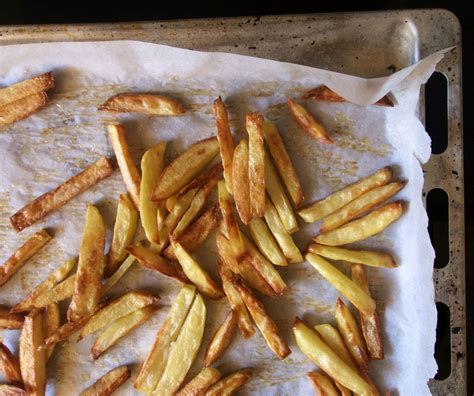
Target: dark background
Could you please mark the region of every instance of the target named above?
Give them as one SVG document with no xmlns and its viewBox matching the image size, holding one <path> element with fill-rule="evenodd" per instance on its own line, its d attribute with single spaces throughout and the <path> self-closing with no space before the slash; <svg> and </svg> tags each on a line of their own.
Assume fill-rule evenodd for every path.
<svg viewBox="0 0 474 396">
<path fill-rule="evenodd" d="M 473 39 L 474 11 L 473 0 L 429 1 L 404 0 L 378 1 L 301 1 L 260 1 L 254 0 L 253 4 L 247 4 L 240 1 L 225 1 L 208 3 L 198 0 L 188 4 L 182 1 L 154 1 L 150 2 L 132 1 L 122 5 L 117 1 L 113 3 L 84 1 L 66 1 L 12 0 L 8 2 L 2 1 L 0 7 L 0 25 L 15 24 L 81 23 L 94 22 L 109 22 L 212 17 L 302 13 L 337 12 L 421 8 L 444 8 L 453 12 L 461 21 L 463 36 L 463 83 L 464 117 L 466 224 L 466 255 L 468 318 L 468 378 L 470 382 L 468 388 L 468 395 L 474 395 L 474 353 L 473 344 L 470 340 L 474 335 L 473 295 L 470 290 L 474 283 L 472 263 L 474 238 L 473 206 L 471 198 L 474 193 L 473 167 L 470 158 L 474 156 L 472 138 L 474 132 L 472 83 L 473 65 L 472 53 L 474 52 Z M 471 75 L 466 74 L 470 71 Z"/>
</svg>

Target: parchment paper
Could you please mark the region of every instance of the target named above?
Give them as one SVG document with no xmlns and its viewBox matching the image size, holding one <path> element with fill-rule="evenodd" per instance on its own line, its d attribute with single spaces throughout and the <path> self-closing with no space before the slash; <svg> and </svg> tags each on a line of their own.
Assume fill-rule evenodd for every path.
<svg viewBox="0 0 474 396">
<path fill-rule="evenodd" d="M 167 158 L 171 159 L 194 141 L 213 135 L 215 127 L 210 104 L 220 94 L 228 107 L 236 142 L 246 136 L 243 119 L 247 111 L 262 111 L 268 119 L 276 121 L 303 185 L 307 204 L 386 165 L 394 166 L 395 178 L 409 182 L 396 198 L 404 201 L 404 216 L 382 234 L 356 245 L 384 250 L 393 254 L 400 265 L 398 269 L 367 269 L 371 290 L 377 302 L 386 354 L 385 360 L 370 364 L 372 376 L 381 390 L 397 390 L 400 395 L 430 394 L 426 383 L 437 371 L 433 356 L 436 320 L 432 274 L 434 254 L 427 231 L 427 217 L 422 201 L 423 174 L 420 164 L 429 160 L 430 140 L 417 116 L 419 89 L 433 71 L 443 52 L 436 53 L 417 64 L 384 78 L 369 80 L 302 66 L 229 54 L 197 52 L 150 44 L 126 42 L 54 43 L 0 47 L 0 85 L 6 85 L 52 69 L 59 84 L 50 93 L 51 101 L 48 106 L 29 118 L 9 127 L 0 129 L 0 259 L 5 260 L 24 239 L 40 228 L 49 227 L 54 231 L 55 239 L 0 289 L 0 304 L 13 305 L 67 258 L 78 254 L 86 203 L 95 203 L 104 215 L 110 240 L 118 196 L 125 188 L 118 171 L 38 224 L 17 235 L 9 226 L 8 217 L 30 200 L 54 187 L 103 155 L 111 153 L 104 124 L 118 120 L 126 124 L 127 137 L 137 164 L 144 150 L 162 140 L 168 141 Z M 291 290 L 279 299 L 262 299 L 292 349 L 292 354 L 282 362 L 271 352 L 258 332 L 247 342 L 238 334 L 217 366 L 226 374 L 241 367 L 255 367 L 255 376 L 242 390 L 241 394 L 282 395 L 304 395 L 313 393 L 305 373 L 315 367 L 298 349 L 290 328 L 296 314 L 312 325 L 325 322 L 334 323 L 334 305 L 337 293 L 307 262 L 279 269 Z M 74 337 L 58 346 L 48 366 L 48 394 L 75 395 L 113 367 L 122 364 L 133 364 L 133 378 L 144 359 L 179 287 L 176 283 L 135 265 L 111 293 L 117 296 L 128 290 L 138 288 L 153 291 L 161 296 L 161 308 L 153 318 L 124 338 L 94 363 L 88 357 L 95 335 L 77 344 Z M 191 111 L 183 117 L 158 117 L 139 115 L 113 115 L 96 112 L 97 106 L 110 96 L 123 91 L 160 92 L 180 99 Z M 334 145 L 323 145 L 311 139 L 298 129 L 288 114 L 285 100 L 323 83 L 356 104 L 339 104 L 308 101 L 307 105 L 327 128 L 334 141 Z M 202 366 L 202 354 L 212 334 L 229 309 L 224 299 L 216 303 L 208 300 L 206 332 L 200 354 L 189 374 L 195 374 Z M 212 236 L 195 256 L 215 276 L 216 251 Z M 300 230 L 294 237 L 302 250 L 318 230 L 319 224 L 308 225 L 300 221 Z M 360 106 L 376 101 L 391 90 L 396 102 L 396 107 Z M 0 336 L 8 346 L 16 350 L 19 331 L 3 331 Z M 122 396 L 136 393 L 130 380 L 116 392 Z M 340 262 L 337 267 L 347 270 Z"/>
</svg>

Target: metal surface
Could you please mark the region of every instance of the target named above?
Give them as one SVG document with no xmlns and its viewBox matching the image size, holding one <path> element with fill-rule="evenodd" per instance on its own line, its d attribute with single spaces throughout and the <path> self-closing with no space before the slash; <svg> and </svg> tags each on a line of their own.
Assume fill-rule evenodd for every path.
<svg viewBox="0 0 474 396">
<path fill-rule="evenodd" d="M 450 261 L 445 267 L 434 271 L 436 301 L 443 302 L 450 308 L 451 332 L 451 375 L 444 381 L 430 380 L 430 387 L 434 395 L 466 395 L 466 347 L 464 221 L 464 189 L 463 166 L 461 67 L 461 47 L 460 26 L 455 16 L 446 10 L 417 10 L 384 12 L 254 17 L 135 23 L 79 25 L 21 26 L 0 27 L 0 45 L 26 43 L 60 41 L 139 40 L 198 50 L 230 52 L 302 64 L 367 77 L 382 76 L 409 65 L 439 49 L 456 46 L 455 50 L 447 54 L 437 69 L 446 75 L 448 82 L 449 145 L 444 152 L 433 156 L 425 167 L 425 194 L 435 188 L 442 188 L 449 196 L 449 231 Z"/>
</svg>

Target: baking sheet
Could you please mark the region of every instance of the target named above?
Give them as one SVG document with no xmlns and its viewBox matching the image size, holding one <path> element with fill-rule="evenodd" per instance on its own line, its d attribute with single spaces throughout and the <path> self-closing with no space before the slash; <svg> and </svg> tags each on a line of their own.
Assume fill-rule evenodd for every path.
<svg viewBox="0 0 474 396">
<path fill-rule="evenodd" d="M 0 62 L 1 82 L 6 85 L 34 74 L 54 69 L 59 85 L 52 93 L 50 105 L 30 118 L 0 131 L 2 158 L 0 186 L 2 257 L 6 258 L 27 234 L 41 227 L 53 227 L 56 239 L 20 271 L 0 292 L 0 303 L 9 305 L 16 302 L 68 256 L 77 254 L 87 201 L 96 203 L 105 217 L 109 232 L 112 228 L 118 194 L 125 189 L 118 172 L 78 198 L 40 224 L 17 236 L 9 227 L 7 217 L 32 198 L 46 191 L 110 150 L 103 124 L 119 120 L 125 123 L 130 144 L 137 163 L 144 150 L 160 140 L 169 140 L 168 158 L 172 158 L 192 142 L 213 134 L 214 125 L 210 104 L 220 94 L 228 105 L 236 140 L 246 136 L 243 124 L 245 112 L 258 109 L 278 124 L 302 181 L 308 203 L 385 165 L 393 165 L 397 178 L 409 181 L 399 196 L 405 203 L 405 213 L 401 220 L 380 236 L 360 244 L 390 251 L 402 266 L 395 270 L 369 270 L 369 277 L 385 333 L 386 360 L 372 364 L 373 377 L 381 389 L 396 389 L 402 394 L 428 394 L 427 380 L 437 371 L 433 356 L 436 320 L 432 278 L 433 253 L 426 228 L 427 220 L 421 198 L 423 179 L 420 163 L 429 159 L 429 139 L 416 115 L 420 84 L 426 80 L 442 56 L 442 51 L 385 79 L 367 80 L 296 65 L 234 55 L 196 52 L 137 42 L 104 43 L 60 43 L 3 47 Z M 281 363 L 267 347 L 259 334 L 244 343 L 239 334 L 218 366 L 227 372 L 242 366 L 257 368 L 255 377 L 243 390 L 243 394 L 305 394 L 311 392 L 305 374 L 312 366 L 297 349 L 291 330 L 291 323 L 296 314 L 313 324 L 333 320 L 336 292 L 305 262 L 280 271 L 292 290 L 276 303 L 270 299 L 263 299 L 294 352 Z M 131 288 L 144 288 L 160 294 L 163 307 L 154 318 L 125 338 L 93 365 L 88 356 L 93 337 L 77 344 L 72 339 L 59 347 L 48 368 L 51 377 L 49 388 L 60 395 L 76 393 L 114 366 L 127 363 L 138 365 L 144 358 L 179 286 L 136 266 L 114 290 L 116 296 Z M 336 142 L 331 146 L 324 146 L 306 137 L 288 117 L 285 105 L 286 97 L 298 97 L 303 91 L 323 83 L 357 104 L 368 104 L 392 90 L 397 103 L 393 109 L 345 104 L 309 103 L 311 110 L 322 119 Z M 180 99 L 192 110 L 188 116 L 172 118 L 133 115 L 117 116 L 97 113 L 94 109 L 110 95 L 127 90 L 163 92 Z M 217 303 L 207 301 L 208 317 L 205 345 L 227 310 L 224 300 Z M 197 256 L 210 272 L 215 273 L 215 249 L 212 237 Z M 302 249 L 317 232 L 317 225 L 302 224 L 296 238 Z M 3 332 L 3 337 L 11 347 L 17 332 Z M 117 394 L 131 394 L 133 390 L 130 380 Z M 200 368 L 203 359 L 197 359 L 193 372 Z"/>
</svg>

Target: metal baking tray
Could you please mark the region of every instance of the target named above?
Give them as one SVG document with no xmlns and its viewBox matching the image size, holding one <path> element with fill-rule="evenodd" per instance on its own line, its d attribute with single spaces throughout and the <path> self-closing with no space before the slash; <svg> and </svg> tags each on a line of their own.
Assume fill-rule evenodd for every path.
<svg viewBox="0 0 474 396">
<path fill-rule="evenodd" d="M 24 43 L 68 41 L 137 40 L 198 50 L 230 52 L 295 63 L 366 77 L 379 77 L 405 67 L 442 48 L 457 46 L 438 64 L 437 69 L 447 77 L 449 89 L 448 94 L 448 147 L 443 153 L 434 155 L 424 167 L 425 175 L 424 195 L 434 188 L 442 188 L 449 196 L 449 243 L 450 259 L 445 268 L 434 270 L 435 297 L 437 302 L 444 302 L 450 310 L 451 362 L 451 375 L 444 380 L 430 380 L 429 387 L 435 395 L 466 395 L 466 321 L 464 228 L 463 130 L 462 125 L 461 29 L 457 18 L 447 10 L 408 10 L 400 11 L 299 15 L 182 20 L 156 22 L 62 25 L 0 26 L 0 45 Z M 424 97 L 420 96 L 420 115 L 424 114 Z"/>
</svg>

